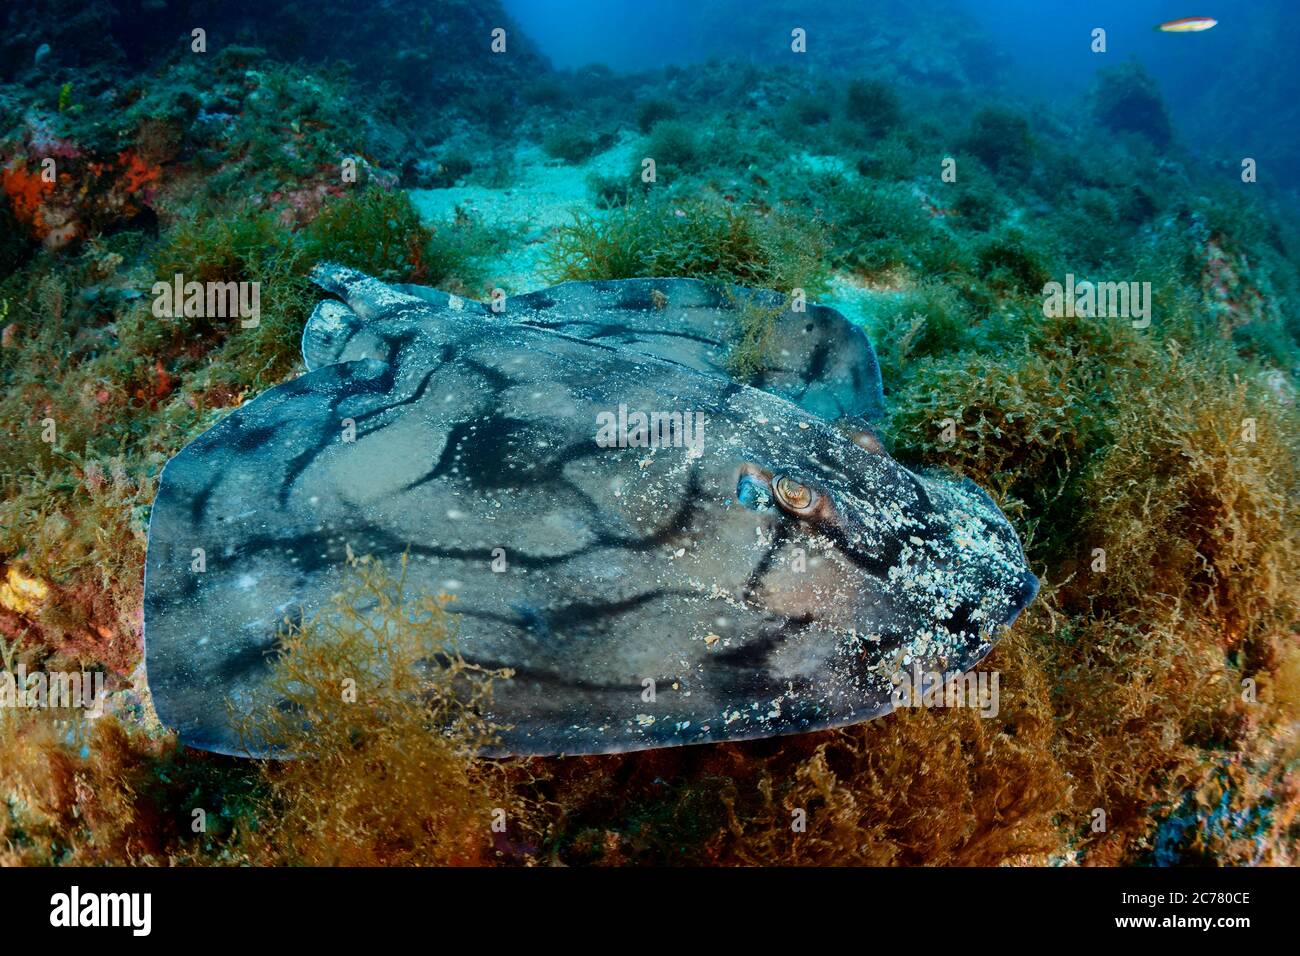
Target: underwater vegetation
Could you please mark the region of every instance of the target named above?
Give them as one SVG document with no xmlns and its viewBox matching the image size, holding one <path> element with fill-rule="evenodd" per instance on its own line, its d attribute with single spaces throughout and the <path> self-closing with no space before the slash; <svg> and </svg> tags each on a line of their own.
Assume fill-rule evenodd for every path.
<svg viewBox="0 0 1300 956">
<path fill-rule="evenodd" d="M 1153 79 L 1134 61 L 1102 74 L 1094 90 L 1092 109 L 1097 122 L 1109 130 L 1119 133 L 1132 133 L 1146 137 L 1158 148 L 1167 147 L 1173 138 L 1172 124 Z"/>
<path fill-rule="evenodd" d="M 509 675 L 467 663 L 457 650 L 456 615 L 448 611 L 449 599 L 415 591 L 408 581 L 409 564 L 403 559 L 391 570 L 359 558 L 328 610 L 285 635 L 264 701 L 239 728 L 246 738 L 294 756 L 267 774 L 258 828 L 249 849 L 267 861 L 340 865 L 399 865 L 427 862 L 461 864 L 485 862 L 490 854 L 482 823 L 516 808 L 497 764 L 473 759 L 477 751 L 494 743 L 496 730 L 480 716 L 495 680 Z"/>
<path fill-rule="evenodd" d="M 230 757 L 193 761 L 192 753 L 128 733 L 114 717 L 102 717 L 88 728 L 78 756 L 47 722 L 4 713 L 5 743 L 0 775 L 9 796 L 8 812 L 0 821 L 5 863 L 180 863 L 353 865 L 487 862 L 494 848 L 477 823 L 516 809 L 499 764 L 472 759 L 477 749 L 492 740 L 493 728 L 478 717 L 477 706 L 497 675 L 466 664 L 456 652 L 454 617 L 446 611 L 447 600 L 411 591 L 404 561 L 391 571 L 364 558 L 354 563 L 331 608 L 286 632 L 268 689 L 277 705 L 253 712 L 240 731 L 296 756 L 262 772 Z M 173 811 L 190 804 L 183 820 Z"/>
<path fill-rule="evenodd" d="M 440 59 L 416 41 L 503 16 L 493 3 L 447 3 L 410 38 L 381 16 L 363 27 L 386 39 L 338 51 L 299 9 L 235 43 L 252 5 L 230 4 L 231 28 L 203 59 L 173 52 L 174 23 L 145 35 L 89 9 L 31 18 L 8 12 L 0 81 L 0 651 L 6 671 L 94 671 L 108 681 L 105 717 L 0 707 L 0 859 L 7 863 L 303 864 L 1294 865 L 1300 829 L 1300 446 L 1296 393 L 1300 250 L 1290 196 L 1205 162 L 1138 64 L 1105 71 L 1079 106 L 1050 110 L 974 82 L 996 76 L 987 37 L 922 17 L 852 34 L 836 69 L 792 70 L 752 57 L 759 17 L 722 21 L 735 59 L 635 74 L 547 68 L 516 29 L 521 58 Z M 531 284 L 657 276 L 742 284 L 834 304 L 866 330 L 878 354 L 886 404 L 878 440 L 908 469 L 971 478 L 1011 521 L 1043 589 L 976 671 L 1000 679 L 999 710 L 905 708 L 868 724 L 805 735 L 620 754 L 487 760 L 474 756 L 497 732 L 462 702 L 488 696 L 498 678 L 458 656 L 456 606 L 405 582 L 401 561 L 357 562 L 319 617 L 289 623 L 275 673 L 301 709 L 259 712 L 260 733 L 310 757 L 290 762 L 236 760 L 185 748 L 156 720 L 143 668 L 143 576 L 148 519 L 163 463 L 234 410 L 303 372 L 299 337 L 318 299 L 307 274 L 323 258 L 399 283 L 417 282 L 482 301 L 522 261 Z M 1044 284 L 1077 278 L 1150 281 L 1151 321 L 1043 314 Z M 151 288 L 176 276 L 260 285 L 261 321 L 154 314 Z M 739 309 L 734 372 L 767 368 L 783 346 L 769 313 Z M 528 175 L 570 176 L 561 216 L 529 208 Z M 376 605 L 397 684 L 376 681 L 367 665 Z M 431 217 L 407 189 L 448 190 L 457 213 Z M 323 62 L 361 49 L 387 52 L 342 71 Z M 332 692 L 345 674 L 357 679 L 355 704 Z M 655 182 L 642 180 L 643 158 L 657 158 Z"/>
<path fill-rule="evenodd" d="M 765 216 L 756 211 L 706 200 L 676 203 L 669 199 L 650 198 L 632 201 L 603 216 L 578 212 L 571 221 L 558 229 L 547 251 L 546 272 L 554 281 L 670 276 L 713 279 L 733 284 L 787 291 L 802 289 L 811 296 L 826 290 L 829 277 L 820 248 L 823 243 L 815 223 L 777 213 Z"/>
</svg>

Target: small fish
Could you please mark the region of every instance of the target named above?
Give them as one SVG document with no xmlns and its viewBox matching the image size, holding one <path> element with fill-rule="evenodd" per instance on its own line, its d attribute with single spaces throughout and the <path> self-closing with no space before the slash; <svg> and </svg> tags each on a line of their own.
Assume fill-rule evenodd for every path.
<svg viewBox="0 0 1300 956">
<path fill-rule="evenodd" d="M 1217 25 L 1217 20 L 1210 17 L 1200 16 L 1177 18 L 1160 24 L 1154 29 L 1164 32 L 1182 33 L 1187 32 L 1201 32 L 1212 28 Z"/>
</svg>

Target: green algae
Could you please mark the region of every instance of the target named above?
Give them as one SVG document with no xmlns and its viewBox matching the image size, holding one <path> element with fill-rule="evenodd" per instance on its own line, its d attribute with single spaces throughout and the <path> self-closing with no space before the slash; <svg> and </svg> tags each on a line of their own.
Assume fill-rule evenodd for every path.
<svg viewBox="0 0 1300 956">
<path fill-rule="evenodd" d="M 704 200 L 693 201 L 652 198 L 618 208 L 603 216 L 576 212 L 571 222 L 559 228 L 548 251 L 547 274 L 553 281 L 655 277 L 690 277 L 788 291 L 800 288 L 813 295 L 826 288 L 827 272 L 818 254 L 820 240 L 815 226 L 793 216 L 777 213 L 765 216 L 759 212 Z"/>
</svg>

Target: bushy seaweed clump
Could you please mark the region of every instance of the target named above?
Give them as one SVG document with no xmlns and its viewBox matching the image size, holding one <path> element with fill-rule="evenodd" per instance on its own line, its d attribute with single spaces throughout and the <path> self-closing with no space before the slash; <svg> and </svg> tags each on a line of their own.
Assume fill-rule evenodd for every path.
<svg viewBox="0 0 1300 956">
<path fill-rule="evenodd" d="M 547 154 L 568 164 L 579 164 L 610 144 L 610 139 L 592 131 L 584 125 L 575 123 L 559 126 L 552 129 L 544 136 L 542 146 Z"/>
<path fill-rule="evenodd" d="M 1040 857 L 1055 846 L 1054 812 L 1063 796 L 1060 770 L 1051 751 L 1053 727 L 1048 684 L 1034 667 L 1025 640 L 1012 640 L 999 647 L 989 665 L 1003 669 L 1001 707 L 997 720 L 985 720 L 973 711 L 909 711 L 847 730 L 750 742 L 575 759 L 545 767 L 529 762 L 535 778 L 518 785 L 533 805 L 550 810 L 538 836 L 540 858 L 572 864 L 987 865 Z"/>
<path fill-rule="evenodd" d="M 69 713 L 61 725 L 48 712 L 0 710 L 0 865 L 221 865 L 254 862 L 242 842 L 257 825 L 257 807 L 266 789 L 254 768 L 237 760 L 184 750 L 172 742 L 150 741 L 142 732 L 128 730 L 113 715 L 87 721 Z"/>
<path fill-rule="evenodd" d="M 1029 171 L 1033 163 L 1035 142 L 1027 119 L 1015 110 L 998 106 L 990 106 L 982 109 L 972 117 L 969 128 L 960 143 L 964 150 L 977 158 L 988 168 L 998 174 L 1021 176 Z"/>
<path fill-rule="evenodd" d="M 1040 297 L 1044 286 L 1053 276 L 1045 255 L 1021 229 L 1007 229 L 994 234 L 977 246 L 975 267 L 984 287 L 998 296 Z"/>
<path fill-rule="evenodd" d="M 777 319 L 790 305 L 785 301 L 766 306 L 750 297 L 739 297 L 728 291 L 728 297 L 737 311 L 736 326 L 733 341 L 726 357 L 727 368 L 731 374 L 741 381 L 749 381 L 761 372 L 774 366 L 779 345 L 777 334 Z"/>
<path fill-rule="evenodd" d="M 814 93 L 804 93 L 793 97 L 783 105 L 777 120 L 779 127 L 786 136 L 793 137 L 806 136 L 822 125 L 829 123 L 833 116 L 832 105 L 827 96 Z"/>
<path fill-rule="evenodd" d="M 917 360 L 906 368 L 890 425 L 896 452 L 906 460 L 941 463 L 987 487 L 1021 528 L 1032 565 L 1047 585 L 1018 628 L 1028 635 L 1035 665 L 1049 684 L 1056 725 L 1053 752 L 1070 781 L 1066 845 L 1093 862 L 1123 862 L 1150 837 L 1166 807 L 1182 807 L 1183 793 L 1210 786 L 1221 757 L 1232 754 L 1241 779 L 1228 798 L 1237 812 L 1257 814 L 1268 834 L 1249 851 L 1229 833 L 1215 847 L 1222 858 L 1246 862 L 1264 846 L 1283 846 L 1284 814 L 1271 812 L 1289 756 L 1263 728 L 1288 726 L 1294 708 L 1274 690 L 1293 680 L 1300 566 L 1296 496 L 1299 485 L 1296 409 L 1279 401 L 1221 341 L 1197 333 L 1189 343 L 1132 329 L 1125 320 L 1040 318 L 1024 327 L 1013 362 L 1005 354 L 1010 330 L 999 328 L 994 347 L 986 329 L 955 352 Z M 1089 821 L 1097 808 L 1105 812 L 1108 829 L 1096 833 Z"/>
<path fill-rule="evenodd" d="M 268 384 L 283 376 L 295 360 L 294 349 L 313 296 L 304 275 L 311 264 L 289 229 L 281 224 L 274 213 L 243 206 L 223 215 L 181 221 L 167 234 L 153 256 L 156 281 L 174 284 L 178 274 L 184 283 L 257 283 L 260 313 L 255 325 L 247 325 L 237 316 L 203 315 L 159 317 L 151 310 L 137 309 L 123 326 L 123 345 L 134 352 L 173 356 L 179 351 L 203 343 L 221 346 L 220 368 L 226 372 L 228 387 L 235 387 L 238 380 L 250 375 L 253 384 Z"/>
<path fill-rule="evenodd" d="M 548 271 L 553 281 L 655 277 L 683 277 L 704 278 L 788 292 L 799 287 L 812 295 L 826 288 L 827 274 L 820 253 L 820 239 L 815 223 L 776 211 L 765 216 L 754 210 L 706 200 L 682 201 L 653 197 L 612 211 L 603 216 L 578 212 L 570 223 L 560 227 L 549 250 Z"/>
<path fill-rule="evenodd" d="M 709 145 L 695 124 L 682 120 L 672 120 L 664 119 L 654 124 L 644 143 L 644 157 L 654 160 L 657 180 L 672 184 L 688 175 L 701 172 L 709 163 Z M 638 159 L 638 173 L 642 161 Z"/>
<path fill-rule="evenodd" d="M 854 122 L 863 125 L 872 135 L 880 135 L 901 122 L 902 113 L 897 94 L 890 85 L 880 80 L 862 79 L 851 82 L 846 89 L 844 109 L 847 117 Z"/>
<path fill-rule="evenodd" d="M 476 760 L 476 750 L 492 742 L 493 728 L 479 716 L 497 673 L 469 665 L 455 652 L 455 618 L 444 599 L 407 592 L 403 563 L 395 575 L 367 559 L 359 559 L 330 607 L 287 632 L 265 696 L 241 724 L 246 739 L 296 759 L 255 763 L 205 754 L 129 732 L 111 715 L 87 722 L 76 714 L 3 710 L 0 722 L 0 864 L 447 865 L 490 862 L 532 827 L 522 805 L 503 786 L 508 764 Z M 62 728 L 52 717 L 71 717 Z"/>
<path fill-rule="evenodd" d="M 947 282 L 929 281 L 886 301 L 875 317 L 874 341 L 886 394 L 894 394 L 904 382 L 911 363 L 973 345 L 979 340 L 980 324 L 976 311 Z"/>
<path fill-rule="evenodd" d="M 961 268 L 960 251 L 935 221 L 928 215 L 911 187 L 897 183 L 879 183 L 831 174 L 816 187 L 822 193 L 834 247 L 834 262 L 842 269 L 874 278 L 900 272 L 940 276 Z"/>
<path fill-rule="evenodd" d="M 1174 351 L 1162 355 L 1155 368 L 1129 383 L 1111 421 L 1115 436 L 1086 472 L 1081 497 L 1088 507 L 1080 528 L 1081 551 L 1072 575 L 1063 578 L 1062 607 L 1072 614 L 1070 633 L 1048 643 L 1050 668 L 1078 721 L 1060 728 L 1073 756 L 1079 795 L 1109 809 L 1112 825 L 1106 837 L 1090 837 L 1100 858 L 1121 859 L 1126 843 L 1149 835 L 1154 807 L 1206 786 L 1219 759 L 1230 756 L 1255 778 L 1236 793 L 1254 802 L 1283 795 L 1265 782 L 1279 775 L 1293 756 L 1269 741 L 1294 719 L 1294 703 L 1277 696 L 1279 671 L 1294 666 L 1300 546 L 1296 536 L 1297 434 L 1295 411 L 1279 409 L 1264 389 L 1233 378 L 1211 355 L 1183 356 Z"/>
<path fill-rule="evenodd" d="M 1168 147 L 1173 137 L 1173 129 L 1163 101 L 1152 77 L 1135 60 L 1099 73 L 1092 93 L 1093 99 L 1092 108 L 1094 117 L 1101 126 L 1113 132 L 1136 134 L 1145 137 L 1158 148 Z"/>
<path fill-rule="evenodd" d="M 680 114 L 678 107 L 673 101 L 657 97 L 648 99 L 639 104 L 636 111 L 636 126 L 643 133 L 649 133 L 658 122 L 676 119 Z"/>
<path fill-rule="evenodd" d="M 352 193 L 325 206 L 317 217 L 297 235 L 304 258 L 313 263 L 330 259 L 354 267 L 386 281 L 424 284 L 464 294 L 480 294 L 484 283 L 483 261 L 502 246 L 504 235 L 458 210 L 453 221 L 428 225 L 423 222 L 405 191 L 373 189 Z"/>
<path fill-rule="evenodd" d="M 286 633 L 265 694 L 241 728 L 246 742 L 295 759 L 264 766 L 269 789 L 257 838 L 263 854 L 275 862 L 316 865 L 391 865 L 481 863 L 491 858 L 494 833 L 520 832 L 495 763 L 476 760 L 477 750 L 492 743 L 494 730 L 481 715 L 494 678 L 509 675 L 468 664 L 455 649 L 455 615 L 448 611 L 449 598 L 408 592 L 405 558 L 394 574 L 364 557 L 353 563 L 349 578 L 326 611 Z"/>
</svg>

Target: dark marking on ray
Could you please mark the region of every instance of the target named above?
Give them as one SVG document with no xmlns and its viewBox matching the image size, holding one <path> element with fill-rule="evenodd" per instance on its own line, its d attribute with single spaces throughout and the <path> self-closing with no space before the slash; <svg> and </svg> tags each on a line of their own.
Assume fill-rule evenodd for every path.
<svg viewBox="0 0 1300 956">
<path fill-rule="evenodd" d="M 695 596 L 693 591 L 656 589 L 612 601 L 592 601 L 572 602 L 556 607 L 517 606 L 513 615 L 460 605 L 455 606 L 457 614 L 493 621 L 527 632 L 536 637 L 545 637 L 563 640 L 605 630 L 613 618 L 644 608 L 647 604 L 672 596 Z"/>
<path fill-rule="evenodd" d="M 304 451 L 290 459 L 278 492 L 278 498 L 282 508 L 286 505 L 289 493 L 299 477 L 321 453 L 335 441 L 342 441 L 342 424 L 338 410 L 343 401 L 352 397 L 335 388 L 329 393 L 327 406 L 332 416 L 317 426 L 315 437 L 308 442 Z M 356 395 L 382 394 L 391 389 L 396 373 L 395 366 L 387 366 L 382 374 L 374 379 L 362 379 L 353 383 Z"/>
<path fill-rule="evenodd" d="M 751 667 L 760 666 L 765 663 L 768 656 L 786 640 L 808 627 L 813 621 L 812 615 L 806 614 L 784 620 L 775 628 L 765 628 L 760 639 L 749 641 L 737 647 L 725 649 L 714 654 L 712 658 L 715 662 L 721 662 L 742 667 Z"/>
<path fill-rule="evenodd" d="M 745 585 L 744 596 L 747 599 L 760 588 L 762 580 L 771 568 L 779 551 L 789 541 L 789 532 L 787 524 L 783 521 L 775 526 L 773 533 L 773 539 L 752 572 Z"/>
<path fill-rule="evenodd" d="M 212 476 L 195 494 L 191 501 L 189 510 L 192 523 L 200 524 L 205 520 L 214 490 L 220 480 L 220 476 Z"/>
<path fill-rule="evenodd" d="M 525 307 L 531 310 L 536 310 L 540 311 L 552 308 L 556 305 L 556 299 L 550 294 L 543 292 L 534 292 L 523 295 L 514 297 L 512 301 L 516 304 L 521 301 L 525 302 Z"/>
<path fill-rule="evenodd" d="M 438 370 L 436 366 L 427 371 L 417 386 L 410 395 L 393 402 L 377 406 L 365 412 L 353 416 L 353 420 L 358 423 L 367 422 L 375 418 L 400 408 L 418 403 L 424 396 L 431 381 Z M 358 429 L 357 436 L 362 437 L 373 433 L 383 425 L 372 428 Z"/>
<path fill-rule="evenodd" d="M 667 330 L 651 332 L 629 328 L 614 323 L 579 320 L 559 321 L 546 321 L 530 318 L 524 321 L 531 327 L 553 330 L 563 330 L 571 334 L 577 334 L 579 329 L 583 338 L 597 340 L 614 339 L 631 343 L 642 341 L 649 337 L 684 340 L 721 348 L 726 344 L 715 338 L 696 333 L 677 330 Z"/>
<path fill-rule="evenodd" d="M 462 654 L 462 658 L 470 665 L 490 670 L 511 669 L 514 673 L 514 680 L 537 683 L 559 690 L 567 689 L 610 692 L 627 695 L 638 695 L 644 688 L 639 680 L 634 682 L 600 682 L 564 677 L 554 672 L 542 668 L 523 666 L 506 662 L 493 658 L 469 656 Z"/>
<path fill-rule="evenodd" d="M 282 646 L 278 638 L 262 645 L 252 644 L 245 644 L 239 650 L 229 654 L 222 660 L 219 669 L 220 676 L 227 681 L 246 680 L 251 672 L 260 672 L 269 671 L 273 663 L 282 652 Z"/>
<path fill-rule="evenodd" d="M 524 487 L 536 482 L 537 470 L 532 468 L 512 469 L 504 464 L 519 447 L 535 443 L 538 437 L 531 423 L 519 419 L 501 417 L 493 419 L 482 418 L 455 424 L 450 430 L 439 458 L 425 474 L 407 484 L 403 490 L 410 490 L 438 478 L 451 478 L 479 489 L 499 489 Z"/>
</svg>

